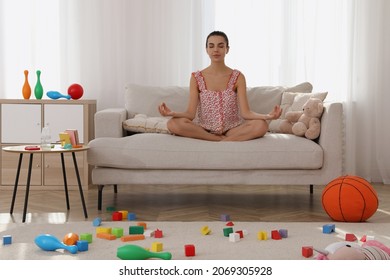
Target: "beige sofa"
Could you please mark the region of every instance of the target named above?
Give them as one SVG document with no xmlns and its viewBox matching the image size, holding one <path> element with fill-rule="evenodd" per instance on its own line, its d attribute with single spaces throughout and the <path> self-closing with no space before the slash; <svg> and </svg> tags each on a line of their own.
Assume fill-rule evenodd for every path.
<svg viewBox="0 0 390 280">
<path fill-rule="evenodd" d="M 328 102 L 325 98 L 327 93 L 311 93 L 313 86 L 309 83 L 303 83 L 294 87 L 270 86 L 248 88 L 248 98 L 252 110 L 261 113 L 269 113 L 275 104 L 280 104 L 284 110 L 281 119 L 269 122 L 270 131 L 263 138 L 242 142 L 214 142 L 185 138 L 169 134 L 166 128 L 166 119 L 159 116 L 157 105 L 163 100 L 175 111 L 185 110 L 187 103 L 188 87 L 153 87 L 137 85 L 128 85 L 125 94 L 125 103 L 123 108 L 112 108 L 98 111 L 95 116 L 95 139 L 90 141 L 87 159 L 89 164 L 93 166 L 92 173 L 92 183 L 98 186 L 99 197 L 98 202 L 98 209 L 102 208 L 102 193 L 104 186 L 111 185 L 116 186 L 120 184 L 128 185 L 135 184 L 177 184 L 212 185 L 308 185 L 312 194 L 314 185 L 324 185 L 342 174 L 343 144 L 342 126 L 343 122 L 342 103 Z M 323 99 L 325 108 L 321 121 L 321 135 L 315 141 L 279 132 L 279 124 L 288 110 L 300 110 L 303 103 L 311 96 Z"/>
</svg>

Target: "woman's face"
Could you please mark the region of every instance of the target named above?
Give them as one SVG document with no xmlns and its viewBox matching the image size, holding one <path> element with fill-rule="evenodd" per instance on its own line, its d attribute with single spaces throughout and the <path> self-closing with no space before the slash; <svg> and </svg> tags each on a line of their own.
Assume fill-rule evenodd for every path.
<svg viewBox="0 0 390 280">
<path fill-rule="evenodd" d="M 228 48 L 227 43 L 224 38 L 225 37 L 219 36 L 210 36 L 207 42 L 207 44 L 206 49 L 209 56 L 212 61 L 223 61 L 225 57 L 229 50 L 229 46 Z"/>
</svg>

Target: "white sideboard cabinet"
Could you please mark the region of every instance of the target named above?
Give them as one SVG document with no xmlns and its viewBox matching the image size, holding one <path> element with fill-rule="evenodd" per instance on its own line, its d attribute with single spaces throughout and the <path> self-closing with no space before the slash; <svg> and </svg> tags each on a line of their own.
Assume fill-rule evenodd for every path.
<svg viewBox="0 0 390 280">
<path fill-rule="evenodd" d="M 40 145 L 41 139 L 41 131 L 44 126 L 49 126 L 51 133 L 51 139 L 53 143 L 59 140 L 59 133 L 69 129 L 78 129 L 79 138 L 80 144 L 86 144 L 94 138 L 94 116 L 96 112 L 96 100 L 58 100 L 44 99 L 40 100 L 32 99 L 0 99 L 0 105 L 1 127 L 0 132 L 1 146 L 28 145 Z M 62 166 L 58 156 L 49 154 L 41 155 L 37 154 L 34 158 L 31 180 L 32 189 L 62 189 L 63 185 Z M 19 158 L 17 154 L 9 153 L 2 151 L 0 161 L 1 169 L 0 178 L 1 188 L 9 188 L 13 187 Z M 81 182 L 86 188 L 90 183 L 90 175 L 91 169 L 88 165 L 86 158 L 86 152 L 77 154 L 77 161 L 79 169 Z M 70 154 L 66 154 L 65 159 L 67 182 L 70 189 L 77 188 L 77 182 L 76 175 L 74 171 L 72 158 Z M 22 165 L 19 181 L 19 185 L 25 185 L 27 178 L 28 159 L 24 159 Z"/>
</svg>

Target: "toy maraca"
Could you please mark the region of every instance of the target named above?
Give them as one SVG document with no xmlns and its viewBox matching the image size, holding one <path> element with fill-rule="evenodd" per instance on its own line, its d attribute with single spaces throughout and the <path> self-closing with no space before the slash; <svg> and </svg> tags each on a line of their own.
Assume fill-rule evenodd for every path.
<svg viewBox="0 0 390 280">
<path fill-rule="evenodd" d="M 54 236 L 49 234 L 41 234 L 36 237 L 34 241 L 37 246 L 43 250 L 48 251 L 54 251 L 58 249 L 64 249 L 68 251 L 73 254 L 77 253 L 78 249 L 79 248 L 75 245 L 66 245 Z"/>
<path fill-rule="evenodd" d="M 117 250 L 117 257 L 123 260 L 145 260 L 151 258 L 157 258 L 167 260 L 171 260 L 172 256 L 170 252 L 151 252 L 137 245 L 126 245 L 119 247 Z"/>
<path fill-rule="evenodd" d="M 71 96 L 69 95 L 64 95 L 57 91 L 48 91 L 46 94 L 49 98 L 54 99 L 65 98 L 69 100 L 70 98 L 71 100 Z"/>
</svg>

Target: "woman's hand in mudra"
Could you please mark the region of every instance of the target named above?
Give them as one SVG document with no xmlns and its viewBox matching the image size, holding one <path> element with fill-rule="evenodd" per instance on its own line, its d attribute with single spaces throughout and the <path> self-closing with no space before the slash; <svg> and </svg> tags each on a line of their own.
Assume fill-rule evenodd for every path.
<svg viewBox="0 0 390 280">
<path fill-rule="evenodd" d="M 158 106 L 158 109 L 161 115 L 165 117 L 168 116 L 173 116 L 174 114 L 174 112 L 170 110 L 164 102 L 162 103 Z"/>
<path fill-rule="evenodd" d="M 280 106 L 278 105 L 276 105 L 272 111 L 268 114 L 268 116 L 267 120 L 273 120 L 277 119 L 281 116 L 282 112 L 282 110 Z"/>
</svg>

